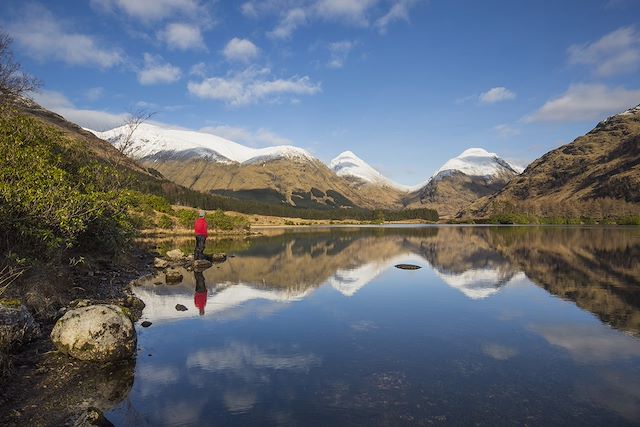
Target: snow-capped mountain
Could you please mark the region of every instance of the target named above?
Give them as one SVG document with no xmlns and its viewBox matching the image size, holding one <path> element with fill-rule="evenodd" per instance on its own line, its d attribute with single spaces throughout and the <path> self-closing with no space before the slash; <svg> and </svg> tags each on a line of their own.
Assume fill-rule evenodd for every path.
<svg viewBox="0 0 640 427">
<path fill-rule="evenodd" d="M 494 153 L 489 152 L 481 148 L 471 148 L 464 151 L 458 156 L 447 161 L 437 170 L 426 184 L 408 196 L 404 201 L 405 205 L 413 208 L 424 207 L 435 208 L 441 216 L 452 216 L 480 198 L 493 194 L 502 189 L 510 179 L 521 173 L 521 168 L 514 167 Z"/>
<path fill-rule="evenodd" d="M 349 207 L 400 209 L 404 207 L 419 207 L 435 202 L 440 213 L 465 206 L 483 196 L 495 192 L 520 171 L 495 154 L 480 148 L 470 148 L 447 162 L 433 174 L 429 181 L 412 187 L 399 184 L 386 177 L 351 151 L 345 151 L 329 162 L 328 167 L 304 149 L 293 146 L 278 146 L 262 148 L 249 147 L 210 133 L 171 128 L 155 124 L 141 123 L 132 134 L 128 125 L 103 132 L 92 131 L 95 135 L 117 146 L 131 134 L 132 143 L 128 154 L 138 159 L 143 166 L 154 169 L 172 181 L 197 191 L 210 192 L 308 208 Z M 446 196 L 434 197 L 433 187 L 445 179 L 473 181 L 459 184 L 462 192 L 468 192 L 460 203 L 449 203 L 448 198 L 460 199 L 458 189 L 446 192 Z"/>
<path fill-rule="evenodd" d="M 246 164 L 257 163 L 275 159 L 292 159 L 315 160 L 313 156 L 304 149 L 292 146 L 278 146 L 262 148 L 251 148 L 209 133 L 178 129 L 173 129 L 147 123 L 141 123 L 132 134 L 133 143 L 131 152 L 138 158 L 144 159 L 201 158 L 222 163 L 229 163 L 234 162 Z M 92 131 L 96 136 L 116 144 L 122 138 L 130 133 L 130 127 L 126 125 L 103 132 Z"/>
<path fill-rule="evenodd" d="M 463 173 L 469 176 L 488 177 L 500 176 L 504 174 L 511 175 L 519 173 L 523 170 L 510 164 L 501 158 L 495 153 L 491 153 L 481 148 L 469 148 L 456 157 L 451 159 L 446 162 L 433 174 L 433 178 L 441 177 L 456 171 Z"/>
<path fill-rule="evenodd" d="M 347 178 L 354 178 L 365 183 L 390 187 L 405 191 L 409 191 L 409 187 L 396 183 L 383 175 L 351 151 L 344 151 L 332 160 L 329 165 L 330 169 L 339 176 Z"/>
</svg>

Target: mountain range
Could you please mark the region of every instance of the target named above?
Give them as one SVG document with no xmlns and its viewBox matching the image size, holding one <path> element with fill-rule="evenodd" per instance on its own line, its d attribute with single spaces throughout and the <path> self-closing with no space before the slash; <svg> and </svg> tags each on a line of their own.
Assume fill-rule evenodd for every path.
<svg viewBox="0 0 640 427">
<path fill-rule="evenodd" d="M 376 209 L 430 208 L 438 210 L 442 218 L 487 218 L 506 213 L 524 213 L 545 218 L 622 218 L 640 214 L 640 105 L 601 121 L 593 130 L 569 143 L 547 153 L 533 162 L 523 171 L 495 154 L 479 148 L 471 148 L 446 162 L 423 184 L 410 187 L 398 184 L 383 175 L 351 151 L 344 151 L 326 165 L 304 149 L 291 146 L 251 148 L 211 134 L 164 127 L 148 123 L 141 124 L 132 135 L 134 159 L 127 159 L 105 141 L 115 143 L 128 135 L 126 125 L 103 133 L 84 129 L 24 98 L 15 105 L 26 114 L 36 117 L 70 136 L 84 141 L 88 153 L 125 168 L 136 175 L 142 184 L 178 200 L 186 197 L 195 198 L 202 193 L 275 203 L 293 207 L 329 209 L 338 207 Z"/>
<path fill-rule="evenodd" d="M 469 204 L 500 189 L 521 170 L 494 154 L 479 148 L 472 148 L 449 160 L 425 182 L 414 186 L 401 185 L 386 177 L 351 151 L 344 151 L 326 165 L 304 149 L 292 146 L 278 146 L 263 148 L 251 148 L 209 133 L 169 128 L 144 122 L 133 130 L 126 125 L 104 132 L 91 131 L 97 136 L 115 144 L 127 138 L 132 142 L 130 153 L 145 167 L 154 169 L 168 179 L 193 190 L 307 208 L 361 207 L 371 209 L 436 208 L 443 216 L 451 216 Z"/>
</svg>

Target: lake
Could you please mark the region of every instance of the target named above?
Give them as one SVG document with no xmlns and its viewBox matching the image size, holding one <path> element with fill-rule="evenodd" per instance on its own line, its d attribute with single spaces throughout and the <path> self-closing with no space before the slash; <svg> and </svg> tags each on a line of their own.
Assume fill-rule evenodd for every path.
<svg viewBox="0 0 640 427">
<path fill-rule="evenodd" d="M 183 283 L 166 285 L 162 273 L 133 289 L 146 304 L 142 319 L 153 323 L 148 329 L 137 325 L 139 347 L 133 384 L 127 398 L 105 415 L 117 426 L 378 425 L 631 425 L 640 423 L 640 228 L 608 227 L 525 227 L 427 226 L 419 227 L 388 227 L 289 229 L 250 239 L 207 242 L 209 253 L 223 250 L 233 256 L 201 273 L 183 270 Z M 191 240 L 159 243 L 159 251 L 181 246 L 191 251 Z M 394 266 L 403 263 L 419 265 L 419 270 L 401 270 Z M 176 311 L 176 303 L 184 305 L 187 311 Z"/>
</svg>

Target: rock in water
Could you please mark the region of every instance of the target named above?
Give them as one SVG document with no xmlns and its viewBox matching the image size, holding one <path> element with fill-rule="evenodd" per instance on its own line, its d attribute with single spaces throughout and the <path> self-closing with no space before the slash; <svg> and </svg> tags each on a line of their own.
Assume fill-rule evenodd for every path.
<svg viewBox="0 0 640 427">
<path fill-rule="evenodd" d="M 154 260 L 154 267 L 159 269 L 163 269 L 168 267 L 169 265 L 168 261 L 164 260 L 165 259 L 157 258 L 157 256 Z"/>
<path fill-rule="evenodd" d="M 397 267 L 395 268 L 406 270 L 416 270 L 421 268 L 420 266 L 411 264 L 399 264 L 394 266 Z"/>
<path fill-rule="evenodd" d="M 80 360 L 100 362 L 107 362 L 131 358 L 135 354 L 137 339 L 133 324 L 123 308 L 113 304 L 99 304 L 70 310 L 60 319 L 56 323 L 51 334 L 51 339 L 58 350 Z"/>
<path fill-rule="evenodd" d="M 178 271 L 167 271 L 165 274 L 165 280 L 167 284 L 171 283 L 173 284 L 181 282 L 183 278 L 183 275 Z"/>
<path fill-rule="evenodd" d="M 146 328 L 152 325 L 152 322 L 148 321 L 143 321 L 141 324 L 142 327 Z"/>
<path fill-rule="evenodd" d="M 212 265 L 211 261 L 205 260 L 196 260 L 193 262 L 193 266 L 197 271 L 201 271 L 211 267 Z"/>
<path fill-rule="evenodd" d="M 74 425 L 72 427 L 87 427 L 91 426 L 102 427 L 115 427 L 112 423 L 104 417 L 103 413 L 98 408 L 90 407 L 76 415 L 72 418 L 68 424 Z"/>
<path fill-rule="evenodd" d="M 187 307 L 181 304 L 176 304 L 175 309 L 178 311 L 187 311 L 188 309 Z"/>
<path fill-rule="evenodd" d="M 18 301 L 0 301 L 0 351 L 11 351 L 32 340 L 40 335 L 40 327 L 26 307 Z"/>
<path fill-rule="evenodd" d="M 227 255 L 224 253 L 214 253 L 212 256 L 212 260 L 215 262 L 223 262 L 227 259 Z"/>
<path fill-rule="evenodd" d="M 173 249 L 175 250 L 167 251 L 166 255 L 171 259 L 176 260 L 182 260 L 180 259 L 184 258 L 184 253 L 179 249 Z"/>
</svg>

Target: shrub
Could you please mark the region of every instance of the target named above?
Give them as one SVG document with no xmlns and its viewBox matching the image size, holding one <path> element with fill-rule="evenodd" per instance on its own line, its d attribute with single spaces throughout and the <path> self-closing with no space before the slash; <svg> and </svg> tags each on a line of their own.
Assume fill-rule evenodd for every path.
<svg viewBox="0 0 640 427">
<path fill-rule="evenodd" d="M 164 214 L 162 215 L 161 215 L 158 221 L 158 226 L 163 229 L 172 229 L 174 224 L 172 219 L 168 215 Z"/>
<path fill-rule="evenodd" d="M 127 204 L 122 191 L 111 186 L 112 177 L 118 175 L 117 171 L 95 160 L 81 144 L 66 137 L 61 132 L 43 124 L 35 119 L 18 114 L 5 106 L 0 111 L 0 224 L 3 243 L 22 247 L 40 255 L 62 249 L 83 246 L 114 251 L 126 242 L 134 230 L 127 214 Z"/>
</svg>

